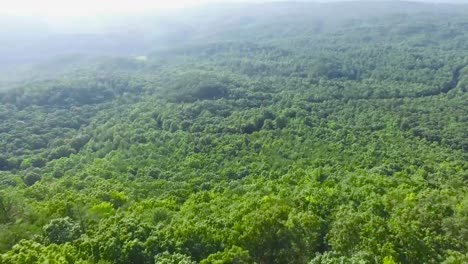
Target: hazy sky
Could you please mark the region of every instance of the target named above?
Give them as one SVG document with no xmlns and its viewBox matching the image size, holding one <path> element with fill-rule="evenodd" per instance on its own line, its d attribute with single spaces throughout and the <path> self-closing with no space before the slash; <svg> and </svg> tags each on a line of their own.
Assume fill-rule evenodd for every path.
<svg viewBox="0 0 468 264">
<path fill-rule="evenodd" d="M 59 17 L 90 17 L 102 15 L 128 14 L 149 11 L 165 10 L 174 8 L 187 7 L 192 7 L 200 4 L 215 3 L 238 2 L 270 2 L 279 0 L 186 0 L 0 0 L 0 15 L 19 16 Z M 424 0 L 434 2 L 467 2 L 468 0 Z M 314 0 L 319 2 L 336 1 L 341 0 Z M 425 1 L 423 0 L 412 0 L 415 1 Z"/>
<path fill-rule="evenodd" d="M 42 16 L 47 17 L 56 16 L 54 17 L 83 16 L 110 15 L 115 14 L 125 14 L 139 12 L 159 10 L 164 10 L 169 8 L 190 7 L 199 4 L 203 4 L 217 2 L 227 2 L 223 0 L 134 0 L 0 0 L 0 15 L 23 16 Z"/>
</svg>

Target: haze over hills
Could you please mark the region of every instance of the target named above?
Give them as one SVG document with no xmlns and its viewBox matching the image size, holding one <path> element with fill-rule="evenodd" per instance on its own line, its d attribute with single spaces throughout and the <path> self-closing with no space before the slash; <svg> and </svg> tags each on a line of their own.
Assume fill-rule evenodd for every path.
<svg viewBox="0 0 468 264">
<path fill-rule="evenodd" d="M 370 16 L 374 14 L 398 12 L 409 14 L 414 13 L 426 12 L 430 15 L 442 14 L 446 10 L 455 11 L 450 5 L 417 4 L 413 2 L 361 2 L 335 3 L 327 4 L 311 2 L 297 2 L 291 3 L 278 1 L 274 4 L 221 4 L 195 8 L 168 11 L 164 13 L 115 16 L 88 18 L 73 18 L 48 21 L 43 19 L 5 16 L 1 19 L 4 26 L 0 31 L 0 40 L 3 44 L 0 48 L 0 66 L 4 71 L 3 78 L 28 75 L 25 71 L 37 63 L 45 62 L 72 55 L 99 56 L 137 56 L 147 54 L 157 49 L 163 49 L 167 47 L 182 46 L 197 39 L 217 38 L 217 32 L 227 29 L 242 31 L 242 25 L 250 26 L 248 21 L 260 16 L 256 22 L 276 24 L 276 21 L 270 21 L 271 17 L 276 16 L 287 17 L 297 15 L 301 17 L 311 10 L 320 8 L 322 14 L 314 13 L 315 19 L 320 19 L 332 29 L 341 16 L 344 21 L 353 17 Z M 468 5 L 463 5 L 456 8 L 458 13 L 466 11 Z"/>
</svg>

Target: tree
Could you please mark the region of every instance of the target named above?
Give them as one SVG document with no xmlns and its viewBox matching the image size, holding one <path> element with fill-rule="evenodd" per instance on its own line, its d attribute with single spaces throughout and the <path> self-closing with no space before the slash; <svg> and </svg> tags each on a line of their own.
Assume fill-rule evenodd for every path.
<svg viewBox="0 0 468 264">
<path fill-rule="evenodd" d="M 192 261 L 190 257 L 190 256 L 185 255 L 178 253 L 176 253 L 172 254 L 166 251 L 155 256 L 154 261 L 155 264 L 194 264 L 197 262 Z"/>
<path fill-rule="evenodd" d="M 27 186 L 31 186 L 42 179 L 42 177 L 39 173 L 35 172 L 29 172 L 24 176 L 23 180 Z"/>
<path fill-rule="evenodd" d="M 43 229 L 45 233 L 48 242 L 56 244 L 61 244 L 73 241 L 79 237 L 81 228 L 80 228 L 79 224 L 73 222 L 72 218 L 66 217 L 64 218 L 59 218 L 51 220 L 49 224 L 45 225 Z"/>
</svg>

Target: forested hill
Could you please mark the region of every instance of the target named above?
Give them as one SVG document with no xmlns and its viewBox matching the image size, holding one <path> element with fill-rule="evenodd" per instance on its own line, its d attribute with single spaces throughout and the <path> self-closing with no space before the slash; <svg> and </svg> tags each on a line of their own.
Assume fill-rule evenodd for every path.
<svg viewBox="0 0 468 264">
<path fill-rule="evenodd" d="M 89 42 L 84 46 L 69 47 L 73 54 L 63 54 L 45 44 L 41 47 L 55 54 L 48 60 L 2 70 L 0 100 L 0 264 L 35 263 L 256 263 L 261 264 L 284 263 L 435 263 L 456 264 L 468 261 L 468 6 L 395 2 L 348 2 L 344 3 L 281 3 L 222 5 L 188 10 L 162 18 L 146 17 L 131 25 L 142 38 L 128 39 L 128 34 L 112 35 L 136 52 L 131 56 L 126 52 L 102 52 Z M 77 34 L 51 46 L 57 49 L 72 39 L 81 39 Z M 0 50 L 16 58 L 13 51 Z"/>
</svg>

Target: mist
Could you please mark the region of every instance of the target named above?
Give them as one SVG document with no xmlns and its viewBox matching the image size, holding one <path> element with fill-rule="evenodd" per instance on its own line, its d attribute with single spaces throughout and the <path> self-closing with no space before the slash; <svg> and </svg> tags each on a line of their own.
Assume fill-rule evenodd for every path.
<svg viewBox="0 0 468 264">
<path fill-rule="evenodd" d="M 272 1 L 270 5 L 265 1 L 208 1 L 183 1 L 176 4 L 168 4 L 163 1 L 142 1 L 135 3 L 128 1 L 119 1 L 111 5 L 107 1 L 95 6 L 94 1 L 86 1 L 78 3 L 53 5 L 54 1 L 49 3 L 32 4 L 27 8 L 22 9 L 26 1 L 20 1 L 6 6 L 0 12 L 0 43 L 0 74 L 3 78 L 14 79 L 38 64 L 63 58 L 73 61 L 81 56 L 90 57 L 116 56 L 131 57 L 146 55 L 156 50 L 162 50 L 187 45 L 201 40 L 222 38 L 225 29 L 233 31 L 239 34 L 248 29 L 250 21 L 257 21 L 254 23 L 275 24 L 276 19 L 289 19 L 288 17 L 296 15 L 302 16 L 303 10 L 311 10 L 320 8 L 322 12 L 314 13 L 308 23 L 314 20 L 323 20 L 329 29 L 338 26 L 340 20 L 371 16 L 374 12 L 395 13 L 428 12 L 432 14 L 444 12 L 450 5 L 444 3 L 463 3 L 467 1 L 418 1 L 426 4 L 415 6 L 415 2 L 369 1 L 365 2 L 343 1 L 298 1 L 294 2 Z M 113 8 L 106 9 L 109 5 Z"/>
</svg>

